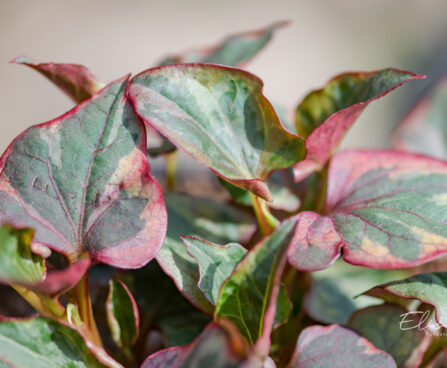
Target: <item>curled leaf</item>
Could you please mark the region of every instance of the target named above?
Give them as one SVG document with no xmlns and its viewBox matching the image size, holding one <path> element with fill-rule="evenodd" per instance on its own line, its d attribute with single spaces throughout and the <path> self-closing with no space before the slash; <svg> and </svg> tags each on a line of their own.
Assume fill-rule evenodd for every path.
<svg viewBox="0 0 447 368">
<path fill-rule="evenodd" d="M 73 261 L 83 252 L 88 252 L 93 259 L 119 267 L 128 268 L 140 267 L 154 257 L 163 243 L 166 229 L 166 212 L 160 187 L 150 175 L 150 168 L 146 158 L 146 136 L 142 125 L 126 98 L 127 78 L 123 78 L 109 85 L 96 95 L 55 120 L 29 128 L 10 145 L 0 160 L 0 222 L 8 222 L 17 227 L 30 227 L 35 229 L 35 241 L 65 254 Z"/>
<path fill-rule="evenodd" d="M 241 70 L 221 66 L 205 64 L 187 64 L 161 67 L 147 70 L 133 78 L 129 90 L 129 95 L 137 112 L 147 124 L 153 127 L 175 145 L 209 168 L 219 176 L 236 186 L 246 189 L 267 200 L 271 200 L 271 195 L 265 182 L 274 170 L 289 167 L 304 157 L 304 144 L 302 140 L 283 128 L 272 106 L 262 94 L 262 82 L 254 76 Z"/>
</svg>

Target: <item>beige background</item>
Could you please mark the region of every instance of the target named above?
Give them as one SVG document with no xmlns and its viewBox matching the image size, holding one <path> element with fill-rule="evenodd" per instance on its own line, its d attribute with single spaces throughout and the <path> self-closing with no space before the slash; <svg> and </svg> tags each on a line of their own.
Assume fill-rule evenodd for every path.
<svg viewBox="0 0 447 368">
<path fill-rule="evenodd" d="M 325 1 L 203 0 L 134 0 L 73 1 L 55 0 L 0 0 L 0 106 L 1 110 L 0 147 L 2 152 L 13 138 L 30 125 L 46 121 L 60 115 L 72 106 L 70 101 L 37 73 L 22 66 L 7 64 L 14 57 L 24 54 L 42 61 L 72 62 L 84 64 L 106 82 L 130 72 L 135 73 L 152 66 L 164 55 L 196 46 L 208 46 L 229 33 L 259 28 L 277 20 L 290 19 L 294 23 L 278 32 L 271 44 L 246 68 L 264 79 L 266 95 L 274 102 L 279 103 L 292 109 L 308 90 L 322 86 L 331 76 L 347 70 L 369 70 L 391 66 L 410 69 L 415 72 L 426 72 L 436 59 L 435 54 L 447 40 L 447 0 L 329 0 Z M 413 82 L 385 99 L 370 106 L 348 135 L 344 145 L 376 147 L 384 146 L 388 135 L 402 110 L 402 104 L 409 92 L 418 90 L 423 86 Z"/>
</svg>

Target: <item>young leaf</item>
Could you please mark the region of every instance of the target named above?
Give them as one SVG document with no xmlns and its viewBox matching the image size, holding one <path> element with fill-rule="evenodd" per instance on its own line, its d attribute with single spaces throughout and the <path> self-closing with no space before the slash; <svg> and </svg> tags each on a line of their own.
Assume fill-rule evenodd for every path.
<svg viewBox="0 0 447 368">
<path fill-rule="evenodd" d="M 414 299 L 430 305 L 434 307 L 436 319 L 440 325 L 447 328 L 447 272 L 434 272 L 436 273 L 419 274 L 399 281 L 395 281 L 374 287 L 363 294 L 380 298 L 392 303 L 398 298 L 405 299 Z"/>
<path fill-rule="evenodd" d="M 287 168 L 304 157 L 304 144 L 302 140 L 283 128 L 272 106 L 262 94 L 262 82 L 256 77 L 241 70 L 209 64 L 189 64 L 161 67 L 147 70 L 133 78 L 129 90 L 129 95 L 137 112 L 147 124 L 153 127 L 177 146 L 208 167 L 219 176 L 237 186 L 251 191 L 264 199 L 271 200 L 271 196 L 265 182 L 273 171 L 282 168 Z"/>
<path fill-rule="evenodd" d="M 299 105 L 296 110 L 295 123 L 298 134 L 305 138 L 307 155 L 305 160 L 298 163 L 294 168 L 296 181 L 302 180 L 313 171 L 320 170 L 335 152 L 345 134 L 369 103 L 384 96 L 398 87 L 412 80 L 419 79 L 425 77 L 414 73 L 389 68 L 381 71 L 350 73 L 340 75 L 331 80 L 324 88 L 309 93 Z"/>
<path fill-rule="evenodd" d="M 235 338 L 228 333 L 224 328 L 215 323 L 211 323 L 203 332 L 191 345 L 176 347 L 160 351 L 148 357 L 140 368 L 177 368 L 200 367 L 231 368 L 238 368 L 244 359 L 243 351 L 239 341 L 235 341 Z"/>
<path fill-rule="evenodd" d="M 165 65 L 185 63 L 209 63 L 220 64 L 230 66 L 236 66 L 245 63 L 261 50 L 270 40 L 274 32 L 279 28 L 289 24 L 283 21 L 275 23 L 263 29 L 245 32 L 233 35 L 225 39 L 220 45 L 203 49 L 199 49 L 191 50 L 181 54 L 168 57 L 163 60 L 159 65 Z"/>
<path fill-rule="evenodd" d="M 256 245 L 237 266 L 233 273 L 222 286 L 218 297 L 215 314 L 216 319 L 227 318 L 233 321 L 250 344 L 254 344 L 261 336 L 270 336 L 276 305 L 276 301 L 279 291 L 279 282 L 283 270 L 286 250 L 292 237 L 295 226 L 295 218 L 283 222 L 273 234 Z"/>
<path fill-rule="evenodd" d="M 169 223 L 166 240 L 157 257 L 157 261 L 163 269 L 174 281 L 177 287 L 190 302 L 198 308 L 211 315 L 215 309 L 205 297 L 198 287 L 199 277 L 199 270 L 196 260 L 188 254 L 180 238 L 185 235 L 201 237 L 217 243 L 242 242 L 250 238 L 254 230 L 253 218 L 248 216 L 225 204 L 203 198 L 178 194 L 167 194 L 165 198 L 169 219 Z"/>
<path fill-rule="evenodd" d="M 320 326 L 312 326 L 304 329 L 300 336 L 293 356 L 290 364 L 290 368 L 307 368 L 320 367 L 343 368 L 349 367 L 364 368 L 396 368 L 396 364 L 388 353 L 378 349 L 367 340 L 348 329 L 338 325 L 331 325 L 326 327 Z"/>
<path fill-rule="evenodd" d="M 11 63 L 22 64 L 32 68 L 42 74 L 56 85 L 74 101 L 77 103 L 83 102 L 91 97 L 104 87 L 104 84 L 97 79 L 87 68 L 81 65 L 74 64 L 52 63 L 40 63 L 21 56 L 12 60 Z"/>
<path fill-rule="evenodd" d="M 20 135 L 8 148 L 0 159 L 0 221 L 9 222 L 18 227 L 31 227 L 35 229 L 35 241 L 65 254 L 73 261 L 83 252 L 88 252 L 93 259 L 118 267 L 129 268 L 141 267 L 156 255 L 163 242 L 166 229 L 166 212 L 160 187 L 150 175 L 150 168 L 146 158 L 146 139 L 144 128 L 125 97 L 127 78 L 123 78 L 109 85 L 96 95 L 55 120 L 30 128 Z"/>
<path fill-rule="evenodd" d="M 106 304 L 107 320 L 112 334 L 112 338 L 119 347 L 129 347 L 135 343 L 139 333 L 139 314 L 137 305 L 132 295 L 124 283 L 119 280 L 113 279 L 109 281 L 109 292 Z"/>
<path fill-rule="evenodd" d="M 15 368 L 47 368 L 72 367 L 76 368 L 109 367 L 122 367 L 116 362 L 105 354 L 103 349 L 100 357 L 94 355 L 89 349 L 86 343 L 79 333 L 72 329 L 51 319 L 39 318 L 26 320 L 8 320 L 0 322 L 0 360 L 4 360 L 11 363 Z M 98 354 L 100 349 L 96 348 Z"/>
<path fill-rule="evenodd" d="M 417 315 L 411 317 L 414 323 L 415 328 L 402 328 L 401 324 L 403 317 L 408 311 L 400 306 L 386 304 L 370 307 L 356 311 L 351 318 L 348 325 L 356 330 L 376 347 L 389 353 L 395 361 L 398 367 L 418 367 L 423 356 L 424 351 L 428 346 L 424 344 L 425 332 L 417 327 L 419 319 Z"/>
<path fill-rule="evenodd" d="M 32 253 L 31 248 L 31 243 L 34 232 L 30 229 L 15 229 L 7 225 L 0 226 L 0 281 L 8 283 L 35 284 L 45 279 L 46 271 L 45 264 L 43 258 L 36 254 Z"/>
<path fill-rule="evenodd" d="M 315 220 L 307 233 L 308 226 L 301 227 L 302 232 L 298 230 L 288 254 L 290 263 L 295 267 L 302 270 L 312 270 L 321 269 L 330 265 L 343 247 L 343 257 L 347 262 L 374 268 L 406 268 L 415 266 L 433 259 L 447 252 L 447 222 L 445 198 L 447 194 L 447 163 L 423 156 L 394 151 L 364 150 L 349 150 L 337 154 L 332 160 L 329 168 L 327 196 L 323 211 L 327 216 L 304 212 L 298 215 L 298 221 L 306 223 L 308 216 Z M 300 258 L 301 254 L 310 256 Z"/>
<path fill-rule="evenodd" d="M 447 154 L 447 75 L 426 95 L 422 98 L 399 125 L 393 135 L 393 147 L 400 150 L 425 154 L 446 160 Z"/>
</svg>

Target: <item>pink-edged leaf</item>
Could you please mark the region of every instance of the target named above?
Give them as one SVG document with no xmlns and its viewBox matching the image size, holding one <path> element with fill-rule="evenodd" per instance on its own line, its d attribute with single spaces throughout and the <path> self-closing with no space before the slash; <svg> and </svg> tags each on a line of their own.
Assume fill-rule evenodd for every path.
<svg viewBox="0 0 447 368">
<path fill-rule="evenodd" d="M 135 343 L 139 333 L 139 314 L 137 305 L 132 295 L 125 284 L 119 280 L 113 279 L 109 281 L 109 292 L 106 303 L 107 321 L 112 333 L 112 338 L 119 347 L 124 348 L 129 347 Z"/>
<path fill-rule="evenodd" d="M 350 263 L 370 267 L 387 269 L 412 267 L 429 261 L 447 252 L 447 163 L 429 157 L 395 151 L 379 150 L 348 150 L 338 154 L 333 158 L 329 167 L 327 196 L 323 211 L 324 216 L 303 213 L 298 216 L 315 219 L 307 233 L 304 225 L 303 232 L 294 237 L 295 243 L 289 251 L 289 261 L 297 268 L 303 270 L 313 270 L 327 267 L 339 254 L 339 249 L 343 248 L 343 258 Z M 293 253 L 300 254 L 321 254 L 321 259 L 311 259 L 308 264 Z M 337 233 L 342 242 L 337 242 Z M 334 248 L 329 247 L 331 242 Z"/>
<path fill-rule="evenodd" d="M 296 181 L 302 180 L 312 172 L 320 170 L 336 151 L 345 134 L 369 103 L 382 97 L 402 85 L 412 80 L 424 78 L 424 76 L 414 74 L 410 72 L 390 68 L 378 71 L 350 73 L 342 74 L 332 79 L 324 88 L 309 93 L 299 105 L 296 110 L 295 124 L 298 134 L 305 138 L 307 155 L 305 160 L 296 164 L 294 168 Z"/>
<path fill-rule="evenodd" d="M 398 126 L 393 134 L 393 147 L 400 150 L 425 154 L 446 160 L 447 158 L 447 76 L 444 76 L 414 107 Z"/>
<path fill-rule="evenodd" d="M 238 368 L 245 358 L 244 352 L 238 341 L 221 326 L 216 323 L 211 323 L 194 342 L 189 345 L 171 348 L 160 351 L 148 357 L 140 368 L 177 368 L 200 367 L 231 368 Z"/>
<path fill-rule="evenodd" d="M 20 56 L 12 60 L 11 63 L 22 64 L 28 66 L 42 74 L 56 85 L 74 101 L 77 103 L 83 102 L 91 97 L 104 87 L 104 84 L 97 79 L 87 68 L 81 65 L 62 63 L 42 63 L 34 61 L 24 56 Z"/>
<path fill-rule="evenodd" d="M 209 168 L 220 177 L 236 186 L 246 189 L 267 200 L 271 200 L 271 196 L 265 181 L 275 170 L 288 167 L 304 158 L 304 143 L 300 138 L 284 129 L 272 106 L 262 93 L 263 84 L 260 79 L 242 70 L 210 64 L 181 64 L 161 67 L 147 70 L 133 78 L 129 90 L 129 95 L 137 112 L 147 124 L 153 127 L 175 145 Z"/>
<path fill-rule="evenodd" d="M 174 55 L 166 58 L 159 65 L 166 65 L 184 63 L 209 63 L 220 64 L 230 66 L 235 66 L 243 64 L 253 57 L 256 54 L 269 42 L 273 35 L 274 31 L 288 24 L 288 21 L 281 21 L 259 30 L 244 32 L 232 35 L 225 39 L 217 46 L 200 49 L 191 50 L 178 55 Z"/>
<path fill-rule="evenodd" d="M 293 356 L 290 364 L 290 368 L 313 368 L 320 367 L 343 368 L 396 368 L 396 364 L 389 354 L 377 348 L 367 340 L 356 333 L 344 327 L 337 325 L 324 326 L 312 326 L 305 329 L 301 333 Z"/>
<path fill-rule="evenodd" d="M 146 158 L 146 137 L 142 123 L 135 114 L 126 97 L 127 77 L 110 84 L 96 95 L 55 120 L 29 128 L 13 141 L 0 159 L 0 222 L 8 222 L 17 227 L 30 227 L 36 230 L 34 241 L 67 255 L 72 262 L 87 251 L 92 259 L 118 267 L 127 268 L 140 267 L 153 258 L 161 247 L 165 236 L 167 219 L 162 193 L 158 183 L 150 176 L 150 168 Z"/>
<path fill-rule="evenodd" d="M 391 303 L 399 303 L 399 299 L 404 301 L 409 299 L 418 300 L 435 308 L 435 317 L 439 324 L 447 329 L 447 272 L 434 272 L 436 273 L 419 274 L 399 281 L 395 281 L 374 287 L 363 294 L 383 299 Z"/>
</svg>

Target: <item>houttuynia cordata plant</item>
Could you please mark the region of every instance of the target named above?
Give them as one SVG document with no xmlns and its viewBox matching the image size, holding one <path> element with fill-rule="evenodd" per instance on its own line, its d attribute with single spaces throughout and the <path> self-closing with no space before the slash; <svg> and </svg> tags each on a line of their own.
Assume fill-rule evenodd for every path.
<svg viewBox="0 0 447 368">
<path fill-rule="evenodd" d="M 396 69 L 338 74 L 322 88 L 309 93 L 295 109 L 294 124 L 264 96 L 262 80 L 239 68 L 266 45 L 283 21 L 260 30 L 233 35 L 215 47 L 193 50 L 164 59 L 157 67 L 104 84 L 82 65 L 41 63 L 19 56 L 12 63 L 27 65 L 49 79 L 75 102 L 76 107 L 54 120 L 28 128 L 9 145 L 0 159 L 0 280 L 11 287 L 35 309 L 34 315 L 13 317 L 14 310 L 0 319 L 0 366 L 21 368 L 78 367 L 138 367 L 149 368 L 206 367 L 375 368 L 447 366 L 442 354 L 447 354 L 447 272 L 442 272 L 443 261 L 431 262 L 447 253 L 447 106 L 446 79 L 430 91 L 395 130 L 392 150 L 337 150 L 343 137 L 367 105 L 422 75 Z M 213 177 L 220 194 L 206 193 L 203 198 L 187 194 L 177 173 L 177 149 L 211 170 L 190 177 L 199 188 L 204 177 Z M 154 178 L 148 161 L 158 155 L 165 155 L 165 178 Z"/>
</svg>

